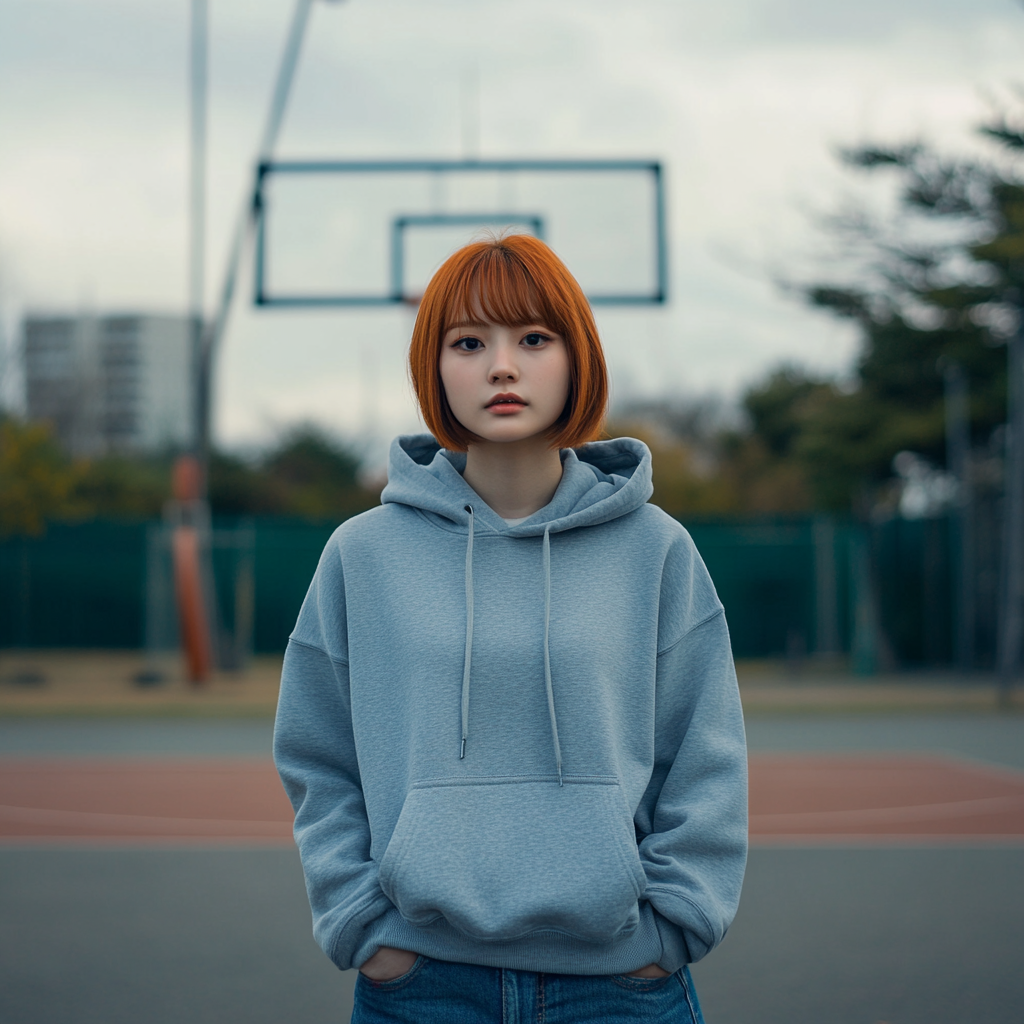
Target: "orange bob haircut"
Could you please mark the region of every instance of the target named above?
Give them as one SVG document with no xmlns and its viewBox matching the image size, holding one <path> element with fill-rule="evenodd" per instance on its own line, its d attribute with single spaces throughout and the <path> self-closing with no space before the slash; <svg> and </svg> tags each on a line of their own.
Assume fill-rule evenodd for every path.
<svg viewBox="0 0 1024 1024">
<path fill-rule="evenodd" d="M 431 279 L 421 301 L 412 336 L 409 359 L 412 382 L 427 427 L 444 448 L 462 452 L 477 438 L 454 417 L 444 392 L 439 366 L 443 338 L 452 324 L 482 319 L 509 327 L 538 323 L 558 333 L 566 344 L 570 366 L 570 393 L 563 413 L 549 431 L 552 448 L 577 447 L 600 436 L 608 398 L 608 374 L 592 311 L 582 289 L 560 259 L 545 243 L 530 235 L 516 234 L 469 244 L 449 257 Z"/>
</svg>

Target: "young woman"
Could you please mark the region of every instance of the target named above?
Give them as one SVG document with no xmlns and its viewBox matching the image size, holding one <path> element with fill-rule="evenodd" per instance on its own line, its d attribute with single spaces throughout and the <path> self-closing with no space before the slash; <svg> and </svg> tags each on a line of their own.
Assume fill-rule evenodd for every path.
<svg viewBox="0 0 1024 1024">
<path fill-rule="evenodd" d="M 413 383 L 430 435 L 399 437 L 393 444 L 382 506 L 343 523 L 324 551 L 286 652 L 275 736 L 276 761 L 292 804 L 317 941 L 339 969 L 358 968 L 353 1023 L 702 1021 L 687 966 L 719 943 L 737 907 L 746 853 L 746 770 L 743 726 L 726 624 L 710 578 L 685 529 L 652 504 L 650 451 L 636 439 L 598 441 L 607 402 L 606 369 L 592 314 L 579 286 L 551 249 L 532 237 L 516 235 L 460 249 L 436 273 L 421 302 L 409 354 Z"/>
</svg>

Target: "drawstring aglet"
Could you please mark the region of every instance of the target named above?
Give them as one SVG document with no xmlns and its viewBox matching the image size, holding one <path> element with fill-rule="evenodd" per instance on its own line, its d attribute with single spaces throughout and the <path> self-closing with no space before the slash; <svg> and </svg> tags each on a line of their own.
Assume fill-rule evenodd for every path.
<svg viewBox="0 0 1024 1024">
<path fill-rule="evenodd" d="M 461 741 L 460 755 L 460 759 L 464 759 L 465 755 L 466 743 L 466 739 L 464 736 Z"/>
</svg>

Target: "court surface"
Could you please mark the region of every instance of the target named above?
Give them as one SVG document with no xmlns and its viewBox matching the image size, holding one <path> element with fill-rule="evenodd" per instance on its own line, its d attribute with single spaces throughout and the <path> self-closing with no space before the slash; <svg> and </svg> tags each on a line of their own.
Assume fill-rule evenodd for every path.
<svg viewBox="0 0 1024 1024">
<path fill-rule="evenodd" d="M 0 1019 L 6 1022 L 347 1021 L 353 975 L 336 971 L 312 942 L 299 862 L 288 837 L 288 808 L 268 760 L 269 722 L 61 720 L 0 721 Z M 708 1023 L 935 1024 L 953 1020 L 1019 1024 L 1024 985 L 1024 718 L 1018 715 L 767 716 L 750 720 L 752 849 L 741 910 L 722 947 L 693 969 Z"/>
</svg>

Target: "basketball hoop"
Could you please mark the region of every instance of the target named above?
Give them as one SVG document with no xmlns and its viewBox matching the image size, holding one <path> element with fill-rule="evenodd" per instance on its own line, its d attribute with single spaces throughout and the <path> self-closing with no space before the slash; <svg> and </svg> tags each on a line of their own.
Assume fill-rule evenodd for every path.
<svg viewBox="0 0 1024 1024">
<path fill-rule="evenodd" d="M 659 305 L 667 300 L 667 253 L 663 180 L 659 162 L 636 160 L 512 159 L 445 161 L 266 161 L 260 164 L 252 207 L 256 222 L 255 255 L 255 299 L 257 306 L 300 307 L 378 307 L 417 304 L 432 274 L 453 251 L 486 235 L 529 233 L 547 242 L 571 268 L 592 305 Z"/>
</svg>

